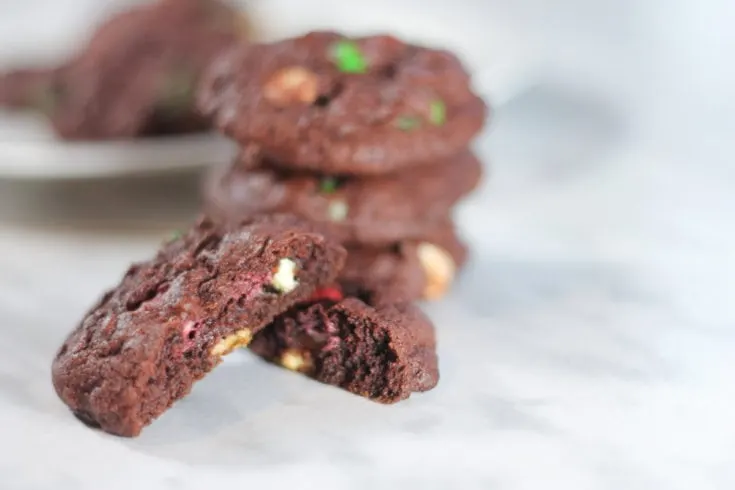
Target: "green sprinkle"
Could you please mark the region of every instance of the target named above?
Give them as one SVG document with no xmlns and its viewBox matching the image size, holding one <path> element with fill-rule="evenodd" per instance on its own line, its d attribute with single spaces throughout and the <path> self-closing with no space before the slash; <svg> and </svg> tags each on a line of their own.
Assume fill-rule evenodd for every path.
<svg viewBox="0 0 735 490">
<path fill-rule="evenodd" d="M 332 56 L 337 65 L 338 69 L 342 72 L 349 73 L 361 74 L 366 72 L 368 67 L 365 59 L 359 47 L 355 42 L 347 40 L 343 40 L 333 44 L 331 51 Z"/>
<path fill-rule="evenodd" d="M 397 118 L 395 124 L 398 129 L 405 131 L 409 131 L 413 130 L 417 128 L 421 125 L 421 121 L 418 117 L 410 116 L 402 116 Z"/>
<path fill-rule="evenodd" d="M 329 216 L 332 221 L 343 221 L 347 216 L 348 212 L 348 208 L 347 204 L 343 201 L 338 200 L 336 201 L 332 201 L 329 205 L 328 212 Z"/>
<path fill-rule="evenodd" d="M 430 107 L 430 122 L 435 125 L 443 125 L 446 120 L 446 108 L 445 104 L 442 100 L 438 99 L 431 102 Z"/>
<path fill-rule="evenodd" d="M 319 189 L 321 193 L 328 194 L 334 193 L 338 187 L 338 182 L 336 178 L 332 177 L 324 177 L 320 182 Z"/>
<path fill-rule="evenodd" d="M 180 239 L 184 236 L 184 233 L 180 230 L 173 230 L 169 235 L 166 240 L 167 243 L 170 243 L 176 241 Z"/>
</svg>

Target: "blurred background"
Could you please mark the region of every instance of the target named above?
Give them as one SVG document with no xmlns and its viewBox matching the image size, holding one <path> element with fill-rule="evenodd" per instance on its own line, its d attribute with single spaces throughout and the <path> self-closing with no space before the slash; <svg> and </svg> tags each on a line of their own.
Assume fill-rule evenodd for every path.
<svg viewBox="0 0 735 490">
<path fill-rule="evenodd" d="M 532 481 L 571 483 L 563 488 L 733 488 L 731 410 L 735 397 L 727 371 L 732 372 L 733 337 L 735 170 L 732 142 L 735 106 L 735 3 L 730 0 L 453 0 L 251 0 L 242 2 L 259 36 L 268 40 L 326 26 L 348 32 L 387 31 L 456 50 L 474 71 L 476 85 L 494 108 L 492 123 L 475 145 L 488 166 L 484 186 L 463 204 L 458 220 L 474 251 L 471 266 L 448 301 L 428 308 L 439 324 L 452 324 L 458 318 L 487 332 L 443 335 L 447 362 L 471 353 L 477 361 L 466 379 L 484 372 L 481 384 L 546 400 L 540 411 L 572 433 L 569 454 L 531 439 L 513 439 L 518 444 L 475 440 L 476 447 L 494 458 L 467 458 L 468 475 L 495 471 L 497 482 L 525 482 L 496 488 L 537 488 Z M 40 406 L 56 406 L 48 394 L 47 357 L 35 357 L 37 350 L 50 352 L 103 288 L 115 282 L 129 261 L 147 257 L 171 230 L 185 225 L 199 209 L 198 181 L 210 153 L 191 162 L 185 152 L 154 151 L 159 170 L 145 167 L 146 150 L 127 168 L 117 146 L 62 147 L 39 128 L 19 129 L 10 120 L 0 118 L 0 309 L 10 324 L 34 333 L 18 349 L 35 360 L 25 393 Z M 126 0 L 0 0 L 0 69 L 36 61 L 53 61 L 73 51 L 103 17 L 134 2 Z M 486 409 L 504 431 L 503 399 L 488 402 Z M 583 452 L 595 461 L 594 470 L 577 474 L 577 456 Z M 45 338 L 34 325 L 57 324 L 53 338 Z M 527 467 L 546 458 L 550 461 L 533 476 Z M 445 387 L 460 386 L 449 368 Z M 211 152 L 212 160 L 228 159 L 226 150 Z M 162 445 L 154 454 L 170 455 Z M 57 308 L 38 308 L 42 301 Z"/>
<path fill-rule="evenodd" d="M 634 141 L 656 146 L 674 159 L 696 158 L 709 161 L 721 158 L 731 127 L 733 70 L 721 57 L 735 42 L 728 26 L 733 18 L 733 3 L 722 0 L 706 1 L 589 2 L 580 0 L 536 1 L 460 0 L 451 4 L 438 0 L 409 0 L 357 2 L 279 0 L 240 2 L 247 10 L 261 39 L 282 37 L 317 27 L 329 27 L 358 32 L 392 30 L 406 36 L 456 49 L 474 69 L 476 83 L 498 110 L 492 129 L 504 136 L 485 140 L 495 146 L 494 167 L 499 176 L 523 179 L 535 172 L 555 172 L 561 160 L 571 167 L 591 153 L 600 156 L 601 145 Z M 136 2 L 129 0 L 32 0 L 21 2 L 2 0 L 0 68 L 37 62 L 53 62 L 73 52 L 86 40 L 94 26 L 112 13 Z M 0 172 L 3 188 L 3 213 L 21 211 L 22 220 L 41 219 L 33 208 L 41 197 L 51 195 L 53 210 L 79 217 L 79 207 L 103 207 L 99 211 L 105 220 L 114 218 L 111 208 L 122 208 L 115 196 L 128 194 L 118 179 L 96 179 L 93 186 L 81 179 L 49 179 L 9 179 L 12 165 L 6 163 L 6 172 Z M 7 122 L 0 127 L 0 160 L 23 160 L 28 154 L 16 157 L 9 140 L 35 139 L 40 135 L 8 128 Z M 171 183 L 171 171 L 160 182 L 149 178 L 135 182 L 138 192 L 156 194 Z M 58 195 L 69 184 L 73 189 L 65 199 Z M 704 159 L 695 143 L 712 152 Z M 101 203 L 96 192 L 104 186 L 106 199 Z M 505 152 L 533 152 L 533 156 L 510 155 Z M 190 187 L 179 193 L 191 197 Z M 164 212 L 158 203 L 152 213 Z M 41 209 L 49 212 L 45 199 Z"/>
</svg>

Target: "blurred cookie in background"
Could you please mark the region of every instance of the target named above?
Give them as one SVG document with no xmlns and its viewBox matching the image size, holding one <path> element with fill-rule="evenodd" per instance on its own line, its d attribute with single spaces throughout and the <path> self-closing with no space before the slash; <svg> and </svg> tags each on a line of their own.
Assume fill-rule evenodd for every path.
<svg viewBox="0 0 735 490">
<path fill-rule="evenodd" d="M 135 7 L 115 15 L 98 27 L 85 46 L 70 59 L 53 68 L 25 67 L 0 76 L 0 105 L 7 108 L 32 110 L 45 114 L 58 137 L 71 140 L 129 139 L 138 137 L 195 132 L 209 129 L 210 122 L 195 111 L 194 95 L 201 73 L 222 50 L 235 43 L 248 41 L 250 30 L 243 14 L 228 4 L 217 0 L 159 0 L 155 3 Z"/>
</svg>

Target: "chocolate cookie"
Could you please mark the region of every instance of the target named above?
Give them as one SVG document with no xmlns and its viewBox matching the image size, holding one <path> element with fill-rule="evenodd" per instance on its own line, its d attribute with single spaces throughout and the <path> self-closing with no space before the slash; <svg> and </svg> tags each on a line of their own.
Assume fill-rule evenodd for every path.
<svg viewBox="0 0 735 490">
<path fill-rule="evenodd" d="M 83 50 L 56 70 L 38 86 L 28 86 L 28 92 L 24 94 L 17 84 L 19 78 L 31 76 L 32 71 L 26 70 L 5 77 L 8 88 L 0 90 L 8 93 L 8 105 L 23 105 L 45 112 L 58 136 L 67 139 L 112 139 L 200 131 L 210 127 L 210 120 L 198 113 L 194 106 L 194 94 L 202 72 L 219 52 L 242 38 L 242 16 L 219 0 L 159 0 L 152 4 L 141 5 L 115 15 L 98 28 Z"/>
<path fill-rule="evenodd" d="M 386 247 L 348 247 L 348 258 L 338 280 L 344 285 L 346 292 L 352 292 L 354 288 L 380 291 L 382 295 L 395 301 L 404 301 L 421 299 L 434 300 L 441 298 L 451 286 L 457 273 L 465 263 L 468 253 L 467 247 L 456 235 L 451 225 L 445 225 L 420 240 L 408 240 Z"/>
<path fill-rule="evenodd" d="M 4 107 L 12 109 L 23 109 L 33 107 L 43 110 L 45 92 L 49 86 L 53 81 L 57 70 L 40 68 L 28 68 L 26 69 L 20 69 L 6 73 L 0 74 L 0 107 Z"/>
<path fill-rule="evenodd" d="M 201 221 L 185 236 L 165 245 L 153 260 L 131 266 L 119 285 L 104 296 L 66 340 L 55 357 L 52 369 L 54 387 L 59 396 L 79 418 L 108 432 L 124 436 L 134 436 L 175 402 L 189 392 L 193 384 L 220 363 L 222 357 L 238 346 L 247 344 L 259 330 L 291 306 L 310 297 L 317 286 L 333 281 L 344 260 L 344 249 L 317 233 L 301 221 L 286 215 L 252 220 L 223 232 L 207 220 Z"/>
<path fill-rule="evenodd" d="M 329 233 L 343 243 L 381 246 L 407 239 L 425 236 L 441 223 L 447 221 L 452 206 L 463 196 L 475 188 L 481 177 L 482 165 L 471 152 L 466 151 L 430 166 L 406 170 L 396 174 L 358 179 L 353 177 L 342 178 L 275 169 L 268 161 L 244 162 L 228 167 L 215 167 L 204 181 L 203 192 L 205 211 L 220 222 L 236 221 L 248 216 L 265 212 L 290 212 L 318 223 Z"/>
<path fill-rule="evenodd" d="M 205 75 L 198 98 L 203 113 L 214 116 L 216 125 L 237 141 L 257 143 L 269 155 L 284 165 L 332 174 L 374 175 L 388 173 L 416 165 L 428 165 L 456 154 L 466 147 L 483 126 L 487 113 L 486 105 L 471 89 L 469 75 L 456 57 L 445 51 L 410 45 L 390 36 L 377 36 L 351 39 L 335 32 L 315 32 L 294 39 L 230 50 L 216 61 Z"/>
<path fill-rule="evenodd" d="M 321 382 L 335 386 L 382 403 L 393 403 L 407 398 L 414 392 L 423 392 L 433 388 L 439 380 L 433 325 L 418 308 L 408 303 L 395 304 L 375 303 L 368 297 L 348 297 L 343 299 L 338 288 L 319 291 L 312 302 L 294 307 L 256 335 L 250 345 L 251 350 L 265 359 L 297 372 L 301 372 Z"/>
</svg>

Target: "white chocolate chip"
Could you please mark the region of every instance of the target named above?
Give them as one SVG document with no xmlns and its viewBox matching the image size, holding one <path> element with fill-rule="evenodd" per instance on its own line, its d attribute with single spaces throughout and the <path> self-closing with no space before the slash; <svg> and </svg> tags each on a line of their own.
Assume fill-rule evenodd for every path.
<svg viewBox="0 0 735 490">
<path fill-rule="evenodd" d="M 434 300 L 443 296 L 451 284 L 455 274 L 456 266 L 450 254 L 442 248 L 427 242 L 423 242 L 418 245 L 418 257 L 426 277 L 426 285 L 423 292 L 423 298 L 430 300 Z"/>
<path fill-rule="evenodd" d="M 297 372 L 308 371 L 311 367 L 311 362 L 307 353 L 294 349 L 288 349 L 280 356 L 280 364 L 285 368 Z"/>
<path fill-rule="evenodd" d="M 349 210 L 347 203 L 341 200 L 334 200 L 329 203 L 328 211 L 329 217 L 332 221 L 341 221 L 345 220 L 348 214 Z"/>
<path fill-rule="evenodd" d="M 293 260 L 286 258 L 281 258 L 272 279 L 271 284 L 275 289 L 281 293 L 287 293 L 293 291 L 298 286 L 298 282 L 295 277 L 297 265 Z"/>
<path fill-rule="evenodd" d="M 246 328 L 237 331 L 225 337 L 215 344 L 210 351 L 210 355 L 217 357 L 223 356 L 228 354 L 238 347 L 244 347 L 248 345 L 252 339 L 252 333 L 250 329 Z"/>
<path fill-rule="evenodd" d="M 286 106 L 296 103 L 302 103 L 311 104 L 318 98 L 318 80 L 316 74 L 306 68 L 298 66 L 290 66 L 282 69 L 276 72 L 268 81 L 263 88 L 263 94 L 266 99 L 273 104 L 279 106 Z"/>
</svg>

